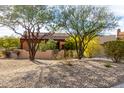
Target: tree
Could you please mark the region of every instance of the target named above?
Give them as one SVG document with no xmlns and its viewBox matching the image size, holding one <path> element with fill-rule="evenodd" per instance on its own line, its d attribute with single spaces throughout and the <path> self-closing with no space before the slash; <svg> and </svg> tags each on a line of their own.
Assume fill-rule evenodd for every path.
<svg viewBox="0 0 124 93">
<path fill-rule="evenodd" d="M 50 35 L 54 33 L 47 33 L 42 36 L 40 36 L 40 31 L 47 26 L 50 22 L 52 18 L 51 13 L 48 7 L 46 6 L 38 6 L 30 5 L 28 6 L 9 6 L 8 10 L 3 12 L 0 18 L 1 19 L 0 21 L 0 25 L 1 23 L 3 27 L 4 26 L 8 27 L 14 31 L 14 32 L 18 34 L 24 39 L 27 41 L 29 49 L 29 56 L 30 60 L 34 61 L 33 60 L 35 59 L 35 55 L 39 47 L 39 43 L 41 42 L 42 38 L 43 38 L 47 35 Z M 18 29 L 21 29 L 23 33 L 19 33 Z"/>
<path fill-rule="evenodd" d="M 100 38 L 96 37 L 95 38 L 91 40 L 88 44 L 86 50 L 85 48 L 84 55 L 85 57 L 89 57 L 89 58 L 99 54 L 101 53 L 102 45 L 101 47 L 99 39 Z M 66 51 L 71 50 L 70 52 L 72 52 L 72 50 L 75 50 L 75 43 L 73 38 L 67 38 L 65 43 L 64 46 L 65 50 L 68 50 Z"/>
<path fill-rule="evenodd" d="M 8 59 L 10 56 L 10 50 L 19 48 L 20 42 L 19 43 L 19 38 L 17 38 L 13 36 L 4 36 L 6 37 L 1 37 L 0 40 L 0 48 L 5 49 L 5 51 L 3 51 L 3 52 Z"/>
<path fill-rule="evenodd" d="M 73 38 L 76 46 L 76 49 L 78 57 L 80 60 L 83 57 L 85 49 L 87 48 L 89 42 L 94 38 L 100 34 L 100 32 L 107 30 L 110 30 L 116 27 L 117 25 L 117 19 L 106 7 L 92 6 L 62 6 L 58 7 L 57 5 L 56 10 L 56 17 L 54 18 L 58 19 L 58 22 L 57 22 L 61 30 L 64 30 L 69 36 Z"/>
<path fill-rule="evenodd" d="M 87 57 L 91 58 L 92 57 L 101 53 L 102 45 L 101 47 L 100 42 L 98 38 L 99 37 L 96 37 L 90 41 L 87 46 L 87 47 L 84 52 L 84 56 Z"/>
<path fill-rule="evenodd" d="M 1 37 L 0 40 L 0 48 L 2 48 L 6 50 L 4 51 L 8 51 L 15 48 L 19 48 L 20 42 L 19 43 L 19 38 L 17 38 L 13 36 L 4 36 L 6 37 Z"/>
<path fill-rule="evenodd" d="M 104 43 L 105 53 L 107 57 L 111 58 L 113 62 L 117 62 L 116 63 L 121 61 L 124 57 L 124 41 L 118 41 L 120 40 L 116 41 L 112 41 L 106 42 Z"/>
</svg>

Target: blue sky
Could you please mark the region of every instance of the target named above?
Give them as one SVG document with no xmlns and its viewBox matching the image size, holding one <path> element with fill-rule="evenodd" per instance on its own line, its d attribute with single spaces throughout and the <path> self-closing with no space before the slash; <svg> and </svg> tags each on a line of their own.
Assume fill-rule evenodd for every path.
<svg viewBox="0 0 124 93">
<path fill-rule="evenodd" d="M 117 28 L 120 28 L 123 32 L 124 30 L 124 6 L 117 5 L 119 6 L 115 5 L 113 6 L 109 6 L 110 10 L 115 14 L 115 16 L 121 17 L 120 21 L 119 22 L 119 27 Z M 116 30 L 118 29 L 116 29 L 110 32 L 111 34 L 115 34 L 116 36 Z"/>
<path fill-rule="evenodd" d="M 118 5 L 119 6 L 115 5 L 111 5 L 113 6 L 109 6 L 110 10 L 117 16 L 121 17 L 121 20 L 119 22 L 119 27 L 117 28 L 120 28 L 123 32 L 124 30 L 124 6 Z M 14 32 L 5 27 L 0 27 L 0 36 L 9 35 L 16 35 Z M 114 29 L 114 30 L 107 33 L 108 34 L 116 35 L 116 30 L 118 29 Z"/>
</svg>

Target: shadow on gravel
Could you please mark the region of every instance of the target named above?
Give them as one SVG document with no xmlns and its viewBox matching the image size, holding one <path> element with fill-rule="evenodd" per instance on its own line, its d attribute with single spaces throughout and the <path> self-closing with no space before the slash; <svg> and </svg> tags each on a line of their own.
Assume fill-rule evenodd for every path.
<svg viewBox="0 0 124 93">
<path fill-rule="evenodd" d="M 32 61 L 32 62 L 38 65 L 47 65 L 49 64 L 36 60 Z"/>
<path fill-rule="evenodd" d="M 94 71 L 96 70 L 89 69 L 85 67 L 82 65 L 75 64 L 72 66 L 70 66 L 62 64 L 61 65 L 47 66 L 46 70 L 48 71 L 45 71 L 45 68 L 41 68 L 41 72 L 39 77 L 39 81 L 37 81 L 36 85 L 35 83 L 35 87 L 39 88 L 43 87 L 58 88 L 85 88 L 102 87 L 100 88 L 110 87 L 111 85 L 108 81 L 104 79 L 103 75 L 102 75 L 98 73 Z M 95 66 L 92 67 L 95 69 L 99 69 L 104 72 L 105 70 L 101 69 L 103 68 L 98 68 Z M 91 65 L 90 63 L 89 65 Z"/>
<path fill-rule="evenodd" d="M 73 64 L 70 66 L 66 64 L 58 64 L 50 65 L 41 61 L 36 60 L 32 62 L 38 65 L 41 65 L 40 70 L 41 71 L 38 77 L 38 81 L 35 83 L 34 87 L 37 88 L 47 87 L 50 88 L 104 88 L 111 87 L 121 81 L 124 75 L 119 75 L 120 71 L 121 69 L 122 71 L 122 66 L 120 70 L 120 68 L 116 68 L 112 67 L 113 68 L 107 68 L 103 67 L 104 65 L 104 63 L 102 67 L 94 63 L 89 62 L 87 62 L 91 60 L 83 61 L 82 61 L 81 65 L 80 62 L 75 64 L 71 63 Z M 116 79 L 115 80 L 115 81 L 112 80 Z M 100 62 L 99 60 L 98 62 Z"/>
</svg>

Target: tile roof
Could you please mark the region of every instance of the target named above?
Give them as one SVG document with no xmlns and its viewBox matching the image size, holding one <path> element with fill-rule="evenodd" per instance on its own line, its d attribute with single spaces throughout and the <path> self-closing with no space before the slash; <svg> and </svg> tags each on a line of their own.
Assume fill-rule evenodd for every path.
<svg viewBox="0 0 124 93">
<path fill-rule="evenodd" d="M 51 35 L 47 35 L 42 38 L 45 39 L 57 39 L 55 40 L 64 39 L 68 37 L 69 36 L 65 33 L 55 33 Z M 41 33 L 40 35 L 41 37 L 46 33 Z"/>
<path fill-rule="evenodd" d="M 41 39 L 49 39 L 62 40 L 66 40 L 64 39 L 68 37 L 68 34 L 64 33 L 41 33 L 40 32 L 39 37 L 36 38 Z M 21 37 L 21 39 L 24 39 L 24 37 Z"/>
<path fill-rule="evenodd" d="M 40 33 L 40 35 L 39 35 L 39 39 L 41 39 L 42 36 L 42 39 L 54 39 L 54 40 L 65 40 L 65 38 L 67 38 L 68 37 L 68 34 L 65 33 L 52 33 L 52 34 L 48 34 L 48 33 Z M 116 36 L 115 35 L 103 35 L 103 36 L 99 36 L 100 44 L 103 44 L 104 42 L 107 42 L 107 41 L 113 41 L 113 40 L 116 40 Z M 24 39 L 24 38 L 21 38 L 21 39 Z M 46 35 L 45 37 L 44 35 Z M 44 37 L 43 36 L 44 36 Z"/>
</svg>

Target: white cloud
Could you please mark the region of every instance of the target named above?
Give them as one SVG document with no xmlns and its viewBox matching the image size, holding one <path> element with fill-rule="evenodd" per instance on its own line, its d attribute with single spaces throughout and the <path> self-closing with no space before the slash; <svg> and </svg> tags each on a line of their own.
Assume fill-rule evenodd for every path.
<svg viewBox="0 0 124 93">
<path fill-rule="evenodd" d="M 16 35 L 13 31 L 8 29 L 9 28 L 4 27 L 0 27 L 0 36 L 11 35 Z"/>
<path fill-rule="evenodd" d="M 124 6 L 119 6 L 116 5 L 108 7 L 115 13 L 115 15 L 119 16 L 123 16 L 124 18 Z"/>
<path fill-rule="evenodd" d="M 114 16 L 117 16 L 121 18 L 118 23 L 119 23 L 119 27 L 117 28 L 120 28 L 123 32 L 124 30 L 124 6 L 120 6 L 114 5 L 113 6 L 109 6 L 110 10 L 116 15 Z M 112 34 L 116 34 L 118 32 L 116 31 L 117 29 L 114 30 L 110 33 Z"/>
</svg>

